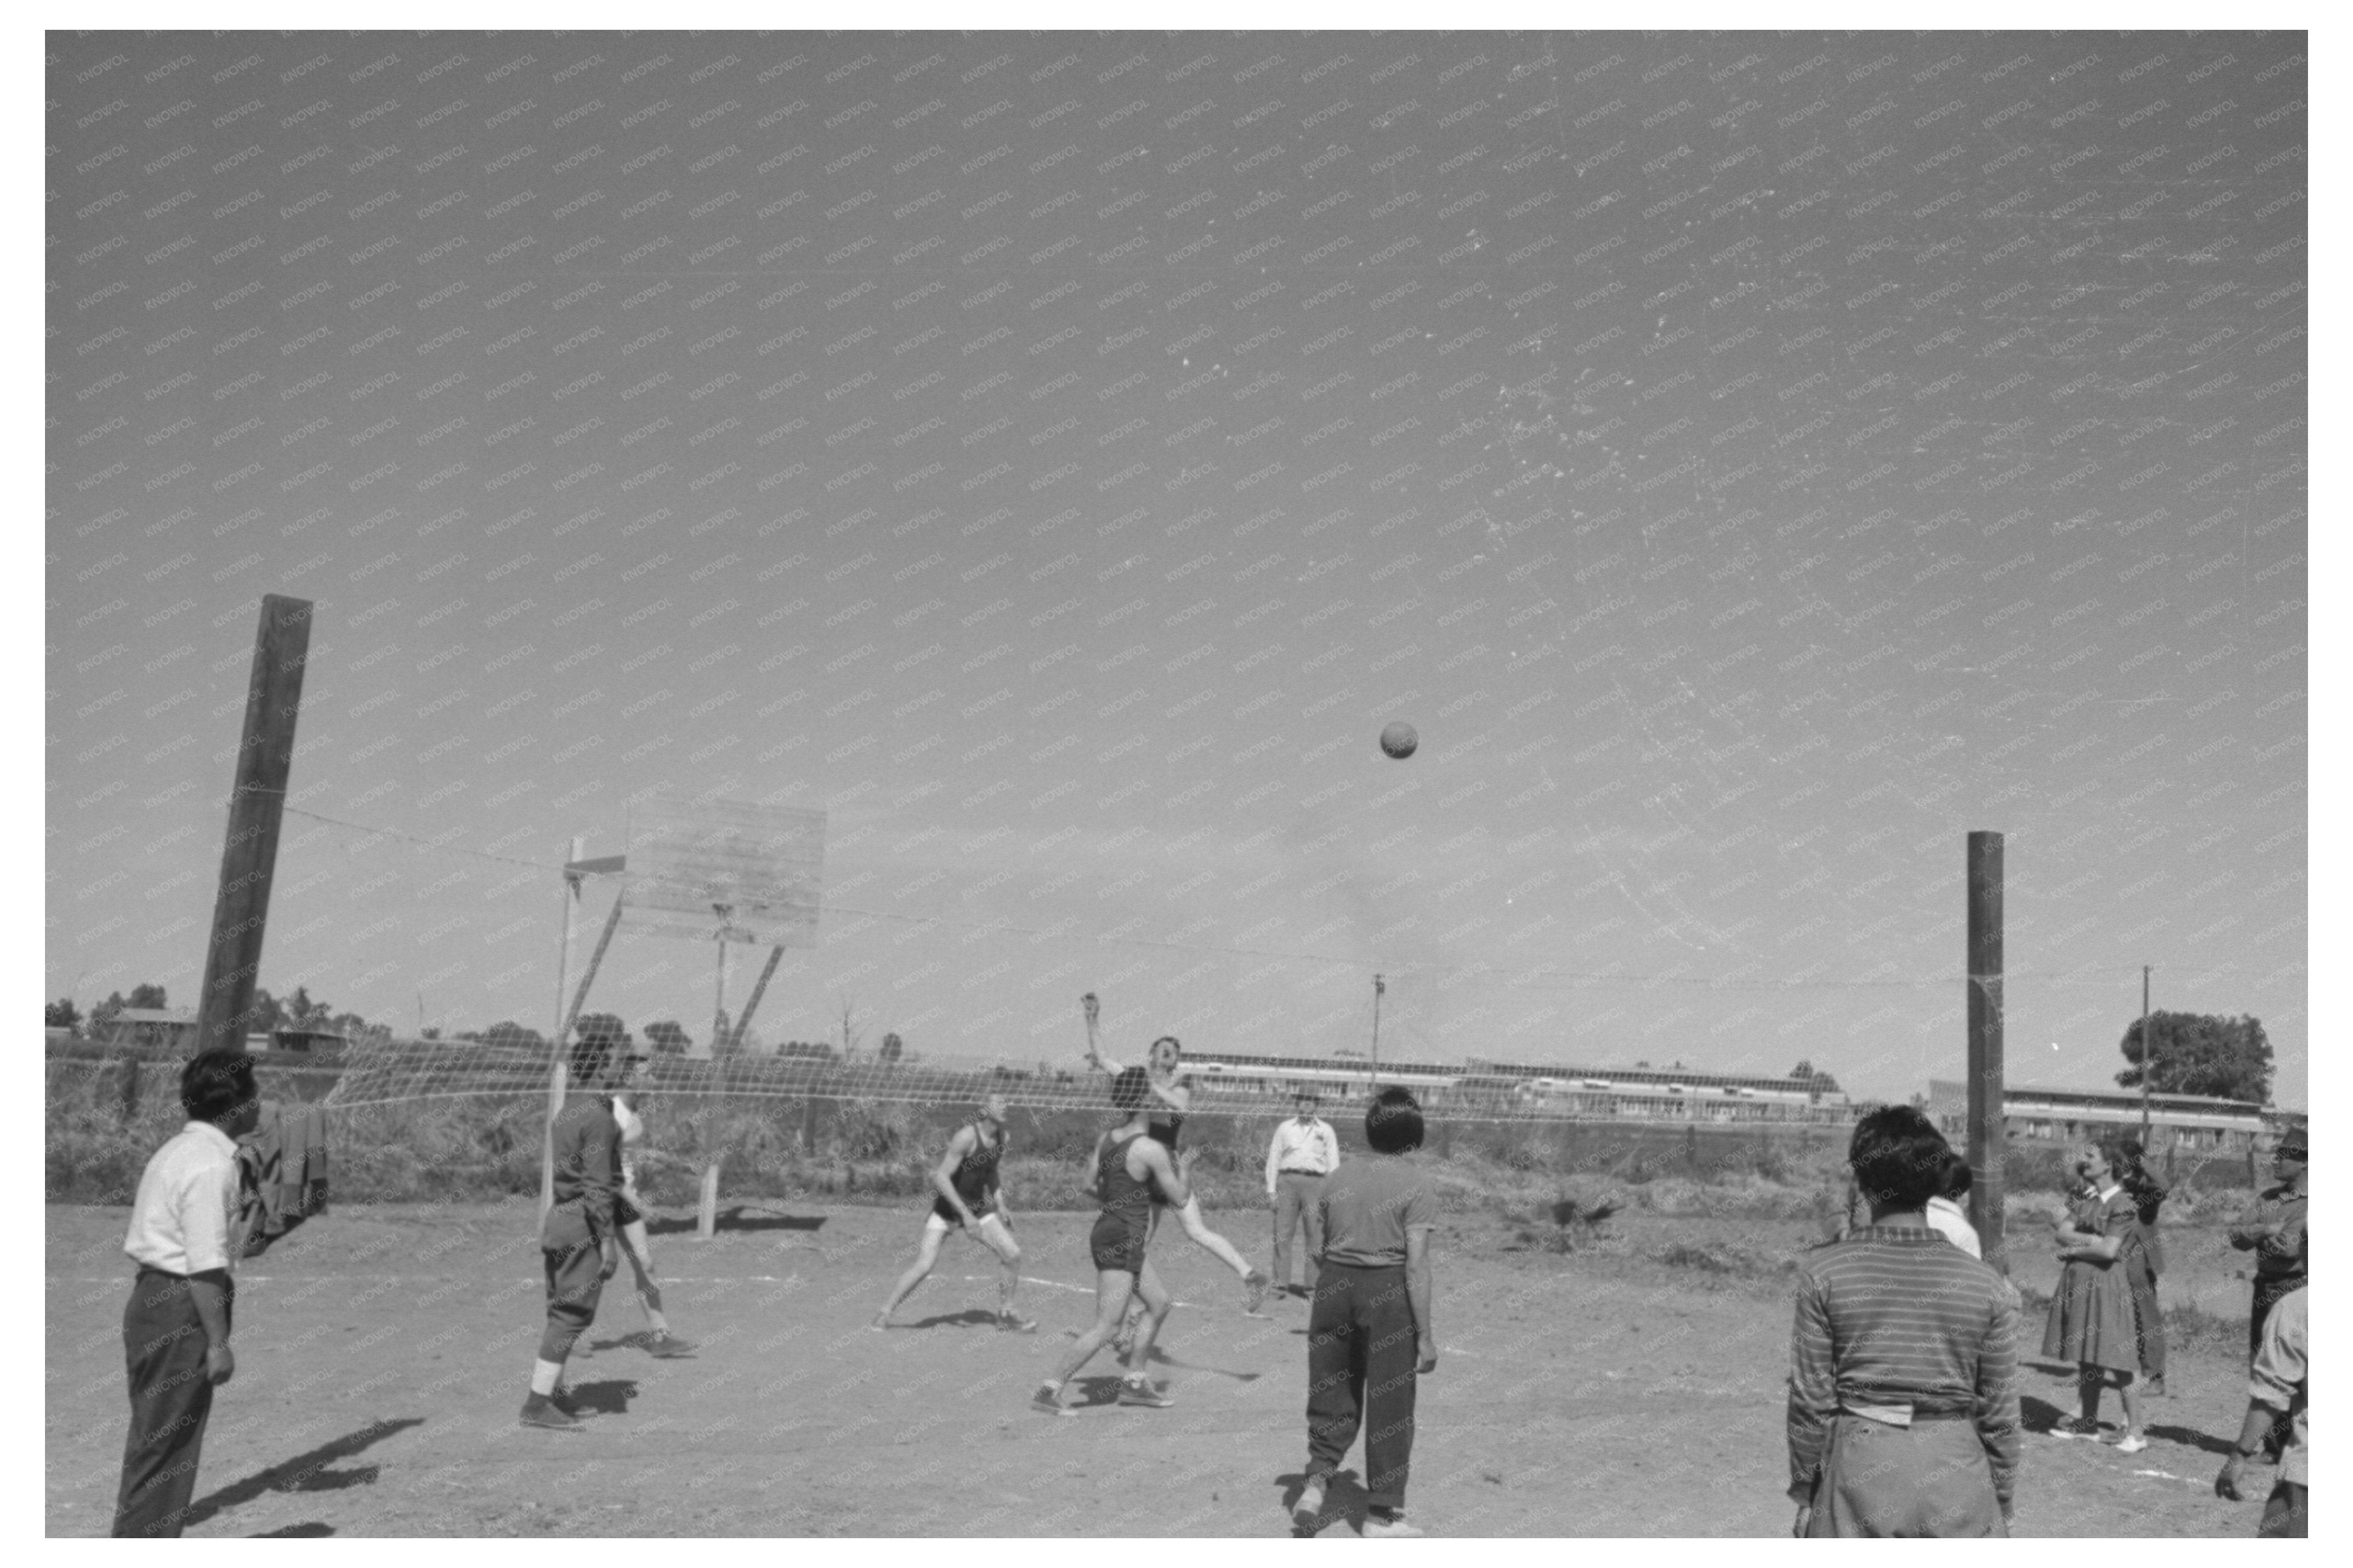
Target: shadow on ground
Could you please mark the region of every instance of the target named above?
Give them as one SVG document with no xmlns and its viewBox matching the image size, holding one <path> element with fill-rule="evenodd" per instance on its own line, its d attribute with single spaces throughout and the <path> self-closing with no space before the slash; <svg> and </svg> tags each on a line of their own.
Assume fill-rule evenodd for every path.
<svg viewBox="0 0 2353 1568">
<path fill-rule="evenodd" d="M 628 1379 L 606 1379 L 575 1384 L 568 1392 L 567 1399 L 574 1410 L 580 1415 L 623 1415 L 628 1413 L 628 1402 L 639 1393 L 638 1383 Z"/>
<path fill-rule="evenodd" d="M 1329 1530 L 1333 1525 L 1345 1525 L 1361 1535 L 1368 1506 L 1368 1497 L 1356 1470 L 1343 1469 L 1335 1473 L 1327 1483 L 1325 1499 L 1319 1515 L 1318 1531 Z M 1276 1485 L 1282 1489 L 1281 1507 L 1286 1513 L 1296 1504 L 1307 1480 L 1303 1471 L 1291 1471 L 1273 1478 Z M 1300 1530 L 1294 1525 L 1291 1533 L 1296 1537 L 1315 1533 Z"/>
<path fill-rule="evenodd" d="M 784 1215 L 748 1214 L 739 1205 L 715 1216 L 715 1233 L 743 1232 L 749 1233 L 781 1230 L 815 1232 L 826 1224 L 824 1217 Z M 649 1217 L 645 1224 L 649 1236 L 674 1235 L 697 1231 L 697 1220 L 690 1217 Z"/>
<path fill-rule="evenodd" d="M 381 1421 L 294 1457 L 220 1489 L 192 1503 L 184 1521 L 186 1525 L 197 1524 L 230 1508 L 249 1502 L 270 1491 L 322 1492 L 375 1483 L 380 1468 L 373 1465 L 343 1469 L 331 1468 L 337 1461 L 353 1457 L 384 1438 L 423 1423 L 422 1416 Z"/>
<path fill-rule="evenodd" d="M 2196 1448 L 2209 1455 L 2224 1455 L 2233 1451 L 2234 1439 L 2219 1436 L 2176 1425 L 2151 1425 L 2145 1428 L 2147 1436 Z"/>
</svg>

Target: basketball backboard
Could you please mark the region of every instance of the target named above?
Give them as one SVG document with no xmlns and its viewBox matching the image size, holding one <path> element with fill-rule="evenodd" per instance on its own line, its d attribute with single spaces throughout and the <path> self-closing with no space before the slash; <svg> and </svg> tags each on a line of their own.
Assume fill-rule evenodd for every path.
<svg viewBox="0 0 2353 1568">
<path fill-rule="evenodd" d="M 826 816 L 823 811 L 767 806 L 739 801 L 658 798 L 631 808 L 622 900 L 633 927 L 659 936 L 807 948 L 817 944 Z"/>
</svg>

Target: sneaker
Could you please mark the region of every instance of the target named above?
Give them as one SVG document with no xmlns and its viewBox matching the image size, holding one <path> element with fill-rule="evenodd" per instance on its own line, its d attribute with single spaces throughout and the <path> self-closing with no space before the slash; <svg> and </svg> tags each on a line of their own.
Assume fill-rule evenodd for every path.
<svg viewBox="0 0 2353 1568">
<path fill-rule="evenodd" d="M 2173 1397 L 2168 1392 L 2165 1379 L 2161 1374 L 2148 1378 L 2146 1387 L 2147 1396 L 2162 1398 Z"/>
<path fill-rule="evenodd" d="M 549 1430 L 579 1431 L 582 1424 L 548 1396 L 533 1393 L 528 1396 L 521 1410 L 520 1420 L 522 1425 Z"/>
<path fill-rule="evenodd" d="M 1270 1278 L 1264 1271 L 1252 1268 L 1245 1274 L 1245 1313 L 1254 1315 L 1261 1311 L 1270 1283 Z"/>
<path fill-rule="evenodd" d="M 659 1359 L 670 1359 L 691 1356 L 697 1348 L 694 1342 L 664 1330 L 656 1331 L 648 1336 L 645 1343 L 649 1352 Z"/>
<path fill-rule="evenodd" d="M 1325 1499 L 1325 1481 L 1320 1477 L 1310 1477 L 1292 1510 L 1292 1520 L 1295 1532 L 1312 1536 L 1321 1528 L 1323 1510 Z"/>
<path fill-rule="evenodd" d="M 1155 1408 L 1167 1408 L 1175 1404 L 1173 1397 L 1144 1378 L 1129 1378 L 1123 1381 L 1117 1401 L 1119 1405 Z"/>
<path fill-rule="evenodd" d="M 1362 1528 L 1362 1536 L 1366 1539 L 1424 1538 L 1425 1531 L 1409 1521 L 1402 1513 L 1380 1514 L 1368 1511 Z"/>
<path fill-rule="evenodd" d="M 2147 1438 L 2137 1433 L 2126 1433 L 2119 1437 L 2113 1446 L 2119 1454 L 2136 1454 L 2146 1450 L 2149 1446 Z"/>
<path fill-rule="evenodd" d="M 868 1326 L 871 1331 L 878 1332 L 887 1331 L 890 1327 L 888 1313 L 878 1313 L 870 1322 Z"/>
<path fill-rule="evenodd" d="M 1025 1318 L 1010 1310 L 1000 1313 L 995 1324 L 999 1331 L 1024 1334 L 1035 1332 L 1039 1326 L 1036 1320 Z"/>
<path fill-rule="evenodd" d="M 2097 1422 L 2077 1417 L 2063 1419 L 2055 1425 L 2052 1432 L 2052 1436 L 2063 1438 L 2097 1438 L 2101 1428 Z"/>
<path fill-rule="evenodd" d="M 1029 1408 L 1039 1413 L 1060 1416 L 1071 1415 L 1075 1413 L 1062 1403 L 1060 1389 L 1051 1383 L 1040 1385 L 1033 1394 Z"/>
</svg>

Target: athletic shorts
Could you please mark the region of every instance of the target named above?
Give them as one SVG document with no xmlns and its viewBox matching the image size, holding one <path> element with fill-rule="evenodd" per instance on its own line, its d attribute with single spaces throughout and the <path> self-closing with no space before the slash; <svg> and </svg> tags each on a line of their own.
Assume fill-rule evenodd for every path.
<svg viewBox="0 0 2353 1568">
<path fill-rule="evenodd" d="M 627 1189 L 616 1196 L 615 1214 L 615 1225 L 618 1227 L 643 1221 L 646 1216 L 638 1204 L 633 1200 L 635 1194 Z"/>
<path fill-rule="evenodd" d="M 963 1222 L 955 1210 L 944 1199 L 935 1197 L 931 1213 L 933 1217 L 950 1228 L 961 1228 Z M 986 1200 L 969 1205 L 976 1220 L 987 1219 L 997 1212 L 994 1204 Z"/>
<path fill-rule="evenodd" d="M 1100 1215 L 1090 1235 L 1091 1251 L 1097 1270 L 1118 1270 L 1139 1275 L 1144 1265 L 1148 1232 L 1144 1226 L 1130 1225 L 1114 1215 Z"/>
</svg>

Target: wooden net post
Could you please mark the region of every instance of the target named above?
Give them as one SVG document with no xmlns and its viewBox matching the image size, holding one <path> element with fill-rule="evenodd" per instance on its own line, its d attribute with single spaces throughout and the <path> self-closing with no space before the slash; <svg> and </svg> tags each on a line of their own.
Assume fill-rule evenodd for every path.
<svg viewBox="0 0 2353 1568">
<path fill-rule="evenodd" d="M 195 1049 L 242 1048 L 249 1027 L 307 656 L 312 605 L 308 600 L 268 594 L 263 600 L 249 676 L 248 700 L 229 804 L 228 823 L 198 1012 Z"/>
</svg>

